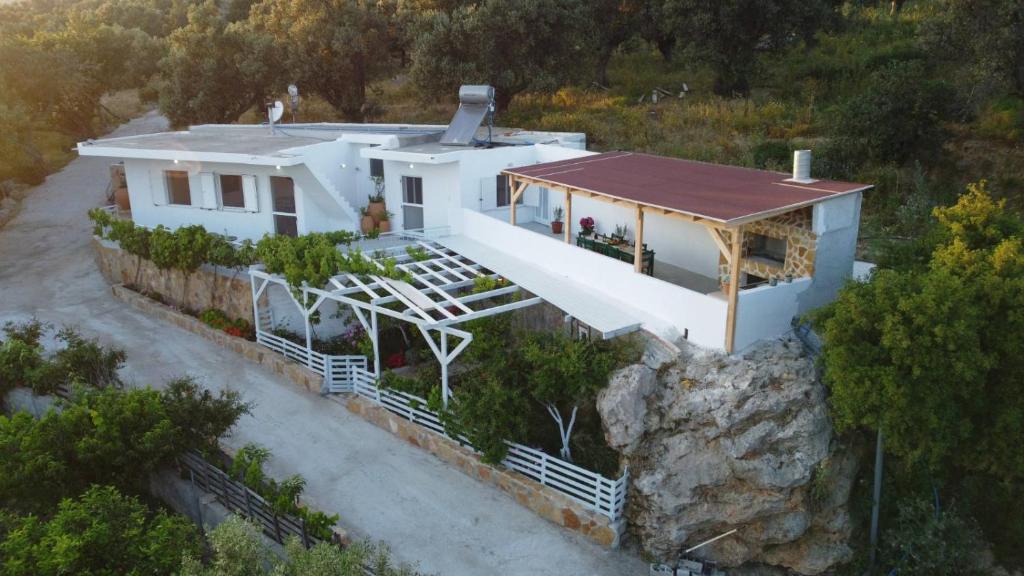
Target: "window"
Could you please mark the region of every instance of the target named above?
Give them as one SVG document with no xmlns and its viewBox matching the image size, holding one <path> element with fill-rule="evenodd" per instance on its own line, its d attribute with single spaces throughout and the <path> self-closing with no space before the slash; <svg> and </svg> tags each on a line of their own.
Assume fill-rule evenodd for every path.
<svg viewBox="0 0 1024 576">
<path fill-rule="evenodd" d="M 787 246 L 787 241 L 783 238 L 776 238 L 759 234 L 751 234 L 749 242 L 749 255 L 755 257 L 760 257 L 776 261 L 781 263 L 785 261 Z"/>
<path fill-rule="evenodd" d="M 370 159 L 370 174 L 371 178 L 375 178 L 379 177 L 383 178 L 384 174 L 384 167 L 382 159 Z"/>
<path fill-rule="evenodd" d="M 423 229 L 424 225 L 424 216 L 423 201 L 422 178 L 416 177 L 402 176 L 403 202 L 403 228 L 407 230 Z"/>
<path fill-rule="evenodd" d="M 408 204 L 423 205 L 422 178 L 418 177 L 413 177 L 403 176 L 402 180 L 403 194 L 403 202 Z"/>
<path fill-rule="evenodd" d="M 272 206 L 276 233 L 281 235 L 294 236 L 298 235 L 294 184 L 291 178 L 286 177 L 270 176 L 272 200 Z"/>
<path fill-rule="evenodd" d="M 511 189 L 509 185 L 509 177 L 500 174 L 496 176 L 496 206 L 499 207 L 508 206 L 511 201 Z M 520 196 L 516 203 L 519 205 L 523 204 L 524 199 L 524 195 L 520 195 Z"/>
<path fill-rule="evenodd" d="M 189 176 L 187 171 L 166 171 L 165 175 L 168 203 L 176 205 L 191 205 L 191 193 L 189 181 Z"/>
<path fill-rule="evenodd" d="M 219 175 L 221 202 L 221 206 L 227 208 L 245 208 L 245 202 L 243 188 L 243 178 L 239 175 Z"/>
</svg>

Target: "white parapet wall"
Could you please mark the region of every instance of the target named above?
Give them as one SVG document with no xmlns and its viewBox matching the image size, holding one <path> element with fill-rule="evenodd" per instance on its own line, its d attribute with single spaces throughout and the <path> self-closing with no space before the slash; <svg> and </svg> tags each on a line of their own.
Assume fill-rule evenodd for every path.
<svg viewBox="0 0 1024 576">
<path fill-rule="evenodd" d="M 781 282 L 775 286 L 765 285 L 740 291 L 738 295 L 734 351 L 740 351 L 762 339 L 773 338 L 785 333 L 790 329 L 792 319 L 798 315 L 799 296 L 811 287 L 811 278 L 800 278 L 788 283 Z"/>
<path fill-rule="evenodd" d="M 636 314 L 645 329 L 671 342 L 686 335 L 689 341 L 704 347 L 720 350 L 724 348 L 727 310 L 725 298 L 701 294 L 634 271 L 631 265 L 498 220 L 472 210 L 464 209 L 460 223 L 452 229 L 471 239 L 514 256 L 555 276 L 562 276 L 610 301 L 620 303 L 623 310 Z"/>
</svg>

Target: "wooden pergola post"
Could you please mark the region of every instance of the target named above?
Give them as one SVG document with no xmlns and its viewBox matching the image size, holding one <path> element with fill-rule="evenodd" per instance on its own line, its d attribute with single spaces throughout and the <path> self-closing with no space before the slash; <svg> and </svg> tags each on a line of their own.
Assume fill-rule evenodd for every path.
<svg viewBox="0 0 1024 576">
<path fill-rule="evenodd" d="M 509 176 L 509 189 L 512 190 L 513 185 L 516 185 L 514 190 L 511 195 L 510 200 L 510 222 L 514 227 L 516 224 L 516 204 L 529 184 L 528 182 L 519 182 L 515 176 Z"/>
<path fill-rule="evenodd" d="M 725 349 L 727 353 L 732 353 L 734 348 L 738 296 L 740 277 L 741 250 L 743 239 L 743 229 L 742 226 L 732 229 L 732 242 L 730 247 L 729 270 L 729 288 L 727 296 L 728 300 Z"/>
<path fill-rule="evenodd" d="M 565 220 L 563 228 L 564 240 L 567 244 L 571 242 L 572 214 L 572 194 L 570 189 L 566 188 L 565 191 L 565 215 L 564 213 Z"/>
<path fill-rule="evenodd" d="M 643 257 L 644 213 L 642 204 L 636 204 L 636 230 L 635 237 L 634 260 L 634 268 L 636 273 L 642 273 L 643 269 Z"/>
</svg>

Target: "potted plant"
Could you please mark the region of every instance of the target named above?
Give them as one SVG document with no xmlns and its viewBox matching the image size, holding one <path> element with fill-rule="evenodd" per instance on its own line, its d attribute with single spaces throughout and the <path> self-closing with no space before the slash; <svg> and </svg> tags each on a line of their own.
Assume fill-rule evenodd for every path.
<svg viewBox="0 0 1024 576">
<path fill-rule="evenodd" d="M 588 216 L 581 218 L 579 222 L 581 230 L 580 233 L 581 236 L 590 236 L 594 231 L 595 226 L 595 222 L 593 218 Z"/>
<path fill-rule="evenodd" d="M 391 229 L 390 219 L 394 214 L 388 211 L 385 211 L 380 217 L 378 224 L 378 228 L 381 233 L 391 232 Z"/>
<path fill-rule="evenodd" d="M 730 289 L 730 275 L 727 273 L 720 275 L 720 282 L 722 291 L 724 294 L 728 294 Z"/>
<path fill-rule="evenodd" d="M 380 222 L 382 217 L 386 211 L 384 196 L 384 180 L 382 176 L 371 176 L 371 180 L 374 184 L 375 192 L 368 197 L 369 201 L 368 210 L 369 215 L 373 217 L 376 222 Z"/>
<path fill-rule="evenodd" d="M 628 227 L 625 225 L 616 225 L 615 232 L 611 235 L 612 240 L 610 243 L 615 245 L 625 243 L 625 238 L 628 233 Z"/>
<path fill-rule="evenodd" d="M 551 223 L 551 229 L 553 234 L 561 234 L 563 231 L 563 224 L 562 220 L 564 212 L 563 208 L 560 206 L 556 206 L 553 211 L 553 217 Z"/>
<path fill-rule="evenodd" d="M 361 231 L 365 234 L 367 234 L 374 230 L 376 223 L 373 217 L 370 215 L 367 207 L 361 207 L 359 210 L 361 218 L 360 221 L 360 225 Z"/>
</svg>

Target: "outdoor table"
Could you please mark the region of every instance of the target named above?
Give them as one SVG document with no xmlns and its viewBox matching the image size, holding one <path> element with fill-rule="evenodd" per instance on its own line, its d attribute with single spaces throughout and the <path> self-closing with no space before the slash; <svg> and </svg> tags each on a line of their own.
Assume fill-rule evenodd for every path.
<svg viewBox="0 0 1024 576">
<path fill-rule="evenodd" d="M 634 263 L 635 245 L 625 242 L 613 244 L 611 237 L 595 233 L 589 236 L 577 235 L 577 246 L 629 263 Z M 651 250 L 644 243 L 641 270 L 645 274 L 653 276 L 654 260 L 655 251 Z"/>
</svg>

